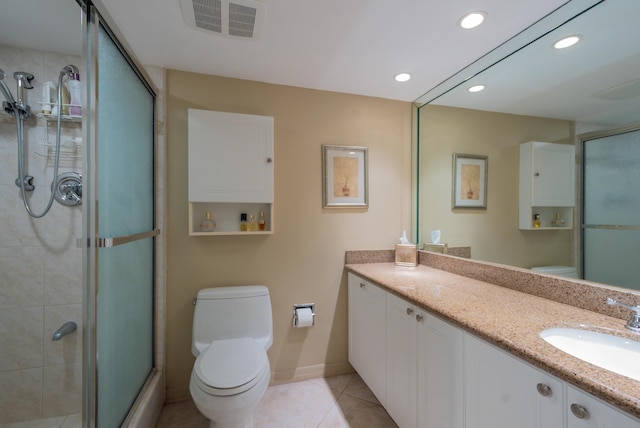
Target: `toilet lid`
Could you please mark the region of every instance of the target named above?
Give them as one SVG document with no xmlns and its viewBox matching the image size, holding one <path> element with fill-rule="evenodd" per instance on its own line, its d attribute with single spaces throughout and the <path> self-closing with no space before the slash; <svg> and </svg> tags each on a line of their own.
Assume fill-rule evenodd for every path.
<svg viewBox="0 0 640 428">
<path fill-rule="evenodd" d="M 226 392 L 218 391 L 224 395 L 231 393 L 238 393 L 251 387 L 254 382 L 264 371 L 266 365 L 268 368 L 268 361 L 264 347 L 251 338 L 243 338 L 213 341 L 197 358 L 194 369 L 198 379 L 205 386 L 218 390 L 227 390 Z"/>
</svg>

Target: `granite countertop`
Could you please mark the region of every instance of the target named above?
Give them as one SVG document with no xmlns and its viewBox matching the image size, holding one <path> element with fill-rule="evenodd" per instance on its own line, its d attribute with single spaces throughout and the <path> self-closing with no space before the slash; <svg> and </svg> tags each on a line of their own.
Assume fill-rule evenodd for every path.
<svg viewBox="0 0 640 428">
<path fill-rule="evenodd" d="M 393 263 L 365 263 L 361 264 L 346 264 L 347 270 L 375 283 L 404 298 L 433 314 L 477 336 L 635 416 L 640 418 L 640 382 L 595 366 L 563 352 L 543 340 L 539 335 L 542 330 L 554 327 L 573 327 L 608 333 L 638 341 L 640 337 L 624 328 L 624 320 L 522 292 L 423 265 L 412 267 L 397 266 Z"/>
</svg>

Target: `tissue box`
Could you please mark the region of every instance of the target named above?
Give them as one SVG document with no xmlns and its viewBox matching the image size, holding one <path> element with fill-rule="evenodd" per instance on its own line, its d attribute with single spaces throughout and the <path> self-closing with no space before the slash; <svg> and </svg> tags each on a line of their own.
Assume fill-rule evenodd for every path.
<svg viewBox="0 0 640 428">
<path fill-rule="evenodd" d="M 395 244 L 395 265 L 400 266 L 417 266 L 417 244 Z"/>
</svg>

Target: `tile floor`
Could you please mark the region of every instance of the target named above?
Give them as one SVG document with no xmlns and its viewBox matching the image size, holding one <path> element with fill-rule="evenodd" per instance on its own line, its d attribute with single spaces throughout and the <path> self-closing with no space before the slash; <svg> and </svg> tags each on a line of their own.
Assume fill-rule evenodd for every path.
<svg viewBox="0 0 640 428">
<path fill-rule="evenodd" d="M 397 428 L 397 426 L 357 374 L 348 374 L 334 377 L 270 386 L 254 412 L 254 428 Z M 155 428 L 209 428 L 208 420 L 202 416 L 191 401 L 165 405 Z"/>
</svg>

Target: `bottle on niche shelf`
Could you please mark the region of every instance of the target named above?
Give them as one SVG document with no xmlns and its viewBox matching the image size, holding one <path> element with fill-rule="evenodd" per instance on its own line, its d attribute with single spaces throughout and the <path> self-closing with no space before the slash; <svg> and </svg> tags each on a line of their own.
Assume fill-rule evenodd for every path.
<svg viewBox="0 0 640 428">
<path fill-rule="evenodd" d="M 248 231 L 258 231 L 258 224 L 255 213 L 254 215 L 253 213 L 249 214 L 249 218 L 247 228 L 248 226 Z"/>
<path fill-rule="evenodd" d="M 241 213 L 240 216 L 240 230 L 242 231 L 246 231 L 248 230 L 247 225 L 247 214 L 245 213 Z"/>
<path fill-rule="evenodd" d="M 262 210 L 259 215 L 258 225 L 260 231 L 264 231 L 266 228 L 266 222 L 265 218 L 264 213 Z"/>
<path fill-rule="evenodd" d="M 565 226 L 565 220 L 561 217 L 561 213 L 557 211 L 555 219 L 551 221 L 552 226 L 557 227 L 561 227 Z"/>
<path fill-rule="evenodd" d="M 203 232 L 212 232 L 214 231 L 216 227 L 216 223 L 212 220 L 211 212 L 207 211 L 205 215 L 205 217 L 200 224 L 200 230 Z"/>
<path fill-rule="evenodd" d="M 541 223 L 540 220 L 540 214 L 535 213 L 533 219 L 533 227 L 536 228 L 540 228 Z"/>
</svg>

